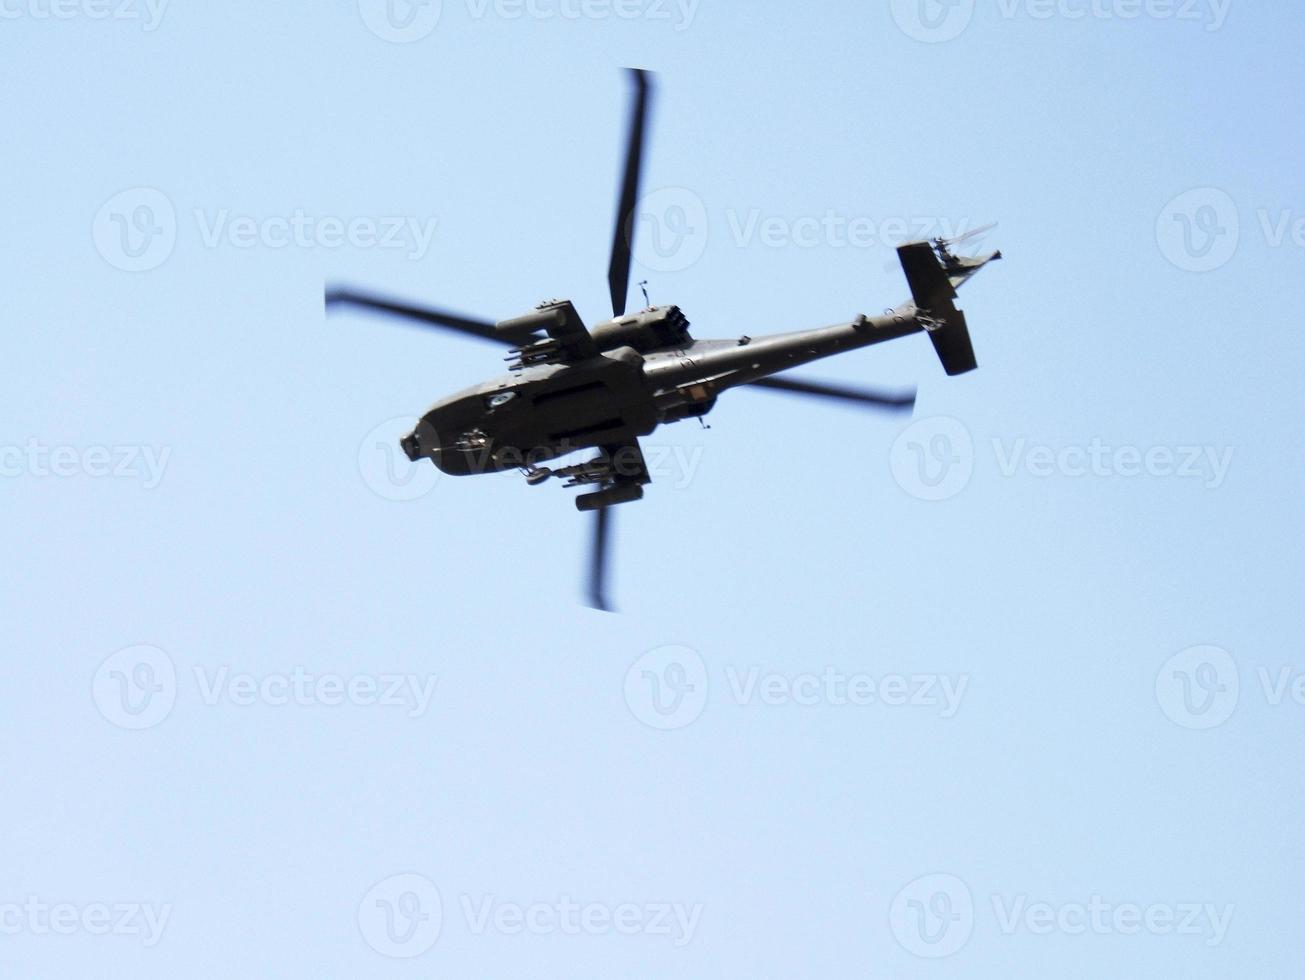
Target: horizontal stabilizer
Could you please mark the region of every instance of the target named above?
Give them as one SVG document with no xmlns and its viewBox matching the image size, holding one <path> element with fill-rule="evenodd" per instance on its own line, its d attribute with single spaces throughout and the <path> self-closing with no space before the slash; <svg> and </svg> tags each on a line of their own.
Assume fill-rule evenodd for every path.
<svg viewBox="0 0 1305 980">
<path fill-rule="evenodd" d="M 948 375 L 958 375 L 977 369 L 977 362 L 964 314 L 955 307 L 956 289 L 990 261 L 1000 258 L 1000 253 L 978 259 L 960 259 L 951 254 L 946 241 L 906 243 L 897 249 L 911 291 L 914 304 L 945 370 Z"/>
<path fill-rule="evenodd" d="M 954 376 L 975 370 L 978 365 L 963 311 L 956 310 L 947 319 L 941 327 L 927 332 L 947 375 Z"/>
</svg>

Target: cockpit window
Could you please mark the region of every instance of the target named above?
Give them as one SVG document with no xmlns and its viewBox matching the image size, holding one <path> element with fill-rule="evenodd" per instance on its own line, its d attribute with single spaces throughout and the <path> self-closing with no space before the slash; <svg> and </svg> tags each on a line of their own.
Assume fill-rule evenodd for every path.
<svg viewBox="0 0 1305 980">
<path fill-rule="evenodd" d="M 502 391 L 489 396 L 486 400 L 489 408 L 493 409 L 505 405 L 514 399 L 517 394 L 513 391 Z"/>
</svg>

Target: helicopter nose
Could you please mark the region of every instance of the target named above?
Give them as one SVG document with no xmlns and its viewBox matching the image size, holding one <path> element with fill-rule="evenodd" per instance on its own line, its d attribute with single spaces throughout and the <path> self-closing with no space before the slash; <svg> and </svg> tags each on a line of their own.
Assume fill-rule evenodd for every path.
<svg viewBox="0 0 1305 980">
<path fill-rule="evenodd" d="M 441 442 L 435 429 L 423 418 L 415 427 L 412 432 L 400 439 L 400 445 L 410 461 L 415 462 L 425 458 L 432 458 L 441 447 Z"/>
<path fill-rule="evenodd" d="M 418 462 L 423 456 L 422 446 L 419 434 L 414 432 L 400 439 L 400 444 L 408 459 L 413 462 Z"/>
</svg>

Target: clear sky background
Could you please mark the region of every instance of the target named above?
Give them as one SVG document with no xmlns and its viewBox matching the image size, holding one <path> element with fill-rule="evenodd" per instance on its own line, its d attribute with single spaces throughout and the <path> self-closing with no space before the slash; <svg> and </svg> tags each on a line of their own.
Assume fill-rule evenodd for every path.
<svg viewBox="0 0 1305 980">
<path fill-rule="evenodd" d="M 444 0 L 441 9 L 330 2 L 143 5 L 4 0 L 3 361 L 3 803 L 0 807 L 0 973 L 14 977 L 1299 977 L 1301 826 L 1301 396 L 1305 193 L 1299 169 L 1300 15 L 1287 4 L 1097 0 L 786 4 Z M 645 501 L 618 511 L 613 616 L 579 602 L 588 527 L 559 486 L 528 489 L 517 475 L 461 480 L 393 469 L 392 436 L 441 396 L 501 371 L 494 347 L 352 314 L 323 317 L 322 283 L 342 280 L 499 319 L 567 295 L 591 324 L 605 315 L 605 270 L 627 104 L 626 64 L 659 72 L 645 188 L 653 195 L 635 257 L 655 301 L 681 303 L 699 338 L 802 329 L 878 312 L 907 295 L 892 249 L 900 235 L 1002 222 L 985 242 L 1007 253 L 963 292 L 981 370 L 949 380 L 920 336 L 807 368 L 808 378 L 920 389 L 914 420 L 753 392 L 728 393 L 703 429 L 683 422 L 647 440 L 659 460 Z M 405 223 L 396 249 L 366 239 L 392 217 Z M 284 242 L 296 214 L 316 230 Z"/>
</svg>

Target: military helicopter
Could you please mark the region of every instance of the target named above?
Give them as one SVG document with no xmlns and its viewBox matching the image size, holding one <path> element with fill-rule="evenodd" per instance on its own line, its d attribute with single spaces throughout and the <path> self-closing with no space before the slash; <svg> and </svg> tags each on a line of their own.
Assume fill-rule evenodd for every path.
<svg viewBox="0 0 1305 980">
<path fill-rule="evenodd" d="M 588 329 L 570 300 L 549 300 L 523 316 L 493 322 L 344 287 L 326 287 L 327 310 L 349 306 L 387 314 L 509 346 L 509 372 L 436 403 L 400 443 L 412 462 L 429 459 L 445 474 L 466 475 L 519 470 L 532 487 L 556 478 L 569 487 L 592 488 L 575 499 L 578 510 L 595 514 L 587 597 L 592 607 L 609 611 L 606 582 L 611 507 L 641 499 L 651 478 L 638 441 L 662 424 L 706 416 L 725 390 L 747 386 L 904 411 L 912 409 L 915 394 L 893 394 L 774 376 L 818 359 L 918 333 L 927 333 L 948 376 L 962 374 L 977 367 L 964 313 L 955 307 L 956 289 L 1001 253 L 968 258 L 955 255 L 953 247 L 987 228 L 953 240 L 936 239 L 904 244 L 897 249 L 913 299 L 881 315 L 811 330 L 766 336 L 708 340 L 693 339 L 685 313 L 673 304 L 626 312 L 652 82 L 648 72 L 630 68 L 633 100 L 608 273 L 613 317 Z M 543 464 L 582 450 L 598 450 L 598 456 L 583 462 L 551 468 Z"/>
</svg>

